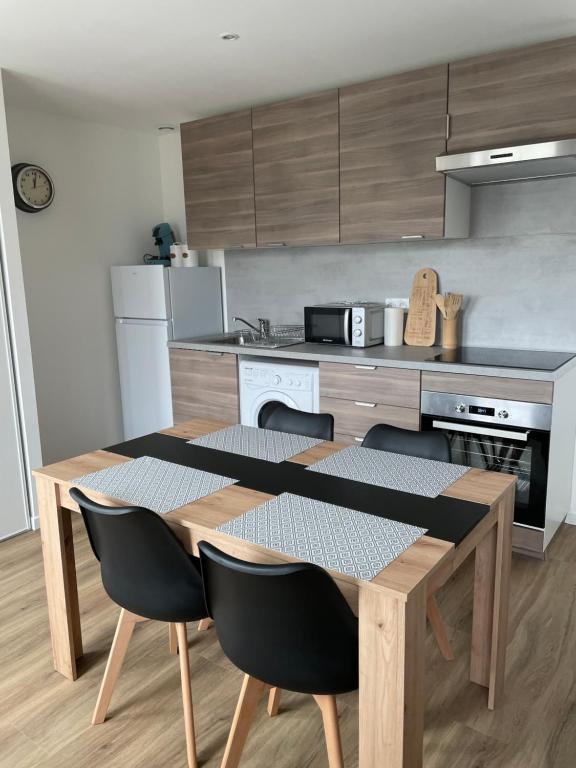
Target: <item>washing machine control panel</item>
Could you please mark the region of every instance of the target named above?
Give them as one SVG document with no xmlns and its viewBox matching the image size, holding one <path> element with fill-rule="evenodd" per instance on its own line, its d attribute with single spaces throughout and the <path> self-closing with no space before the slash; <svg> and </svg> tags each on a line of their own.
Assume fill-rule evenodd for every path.
<svg viewBox="0 0 576 768">
<path fill-rule="evenodd" d="M 255 366 L 253 367 L 246 367 L 243 372 L 243 382 L 248 386 L 252 388 L 257 388 L 276 389 L 284 391 L 310 391 L 312 387 L 312 378 L 308 373 L 290 372 L 274 373 L 272 371 Z"/>
</svg>

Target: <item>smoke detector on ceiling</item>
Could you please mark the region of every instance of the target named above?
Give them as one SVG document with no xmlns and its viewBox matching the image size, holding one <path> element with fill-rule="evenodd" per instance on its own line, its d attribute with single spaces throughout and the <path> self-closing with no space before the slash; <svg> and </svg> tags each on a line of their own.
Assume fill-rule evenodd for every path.
<svg viewBox="0 0 576 768">
<path fill-rule="evenodd" d="M 232 32 L 228 33 L 221 33 L 220 38 L 224 41 L 234 41 L 239 39 L 240 35 L 236 33 L 230 33 Z"/>
</svg>

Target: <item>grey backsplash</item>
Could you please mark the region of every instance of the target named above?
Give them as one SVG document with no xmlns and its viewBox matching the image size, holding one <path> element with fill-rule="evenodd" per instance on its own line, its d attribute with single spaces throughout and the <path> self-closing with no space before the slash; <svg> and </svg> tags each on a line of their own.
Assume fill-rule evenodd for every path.
<svg viewBox="0 0 576 768">
<path fill-rule="evenodd" d="M 343 299 L 382 300 L 386 298 L 409 296 L 413 274 L 422 267 L 430 267 L 438 271 L 441 291 L 462 292 L 466 298 L 462 318 L 462 343 L 468 345 L 576 351 L 576 177 L 480 187 L 473 190 L 471 237 L 465 240 L 455 240 L 252 250 L 227 252 L 225 257 L 228 316 L 239 315 L 247 318 L 268 317 L 275 323 L 303 323 L 303 306 Z"/>
</svg>

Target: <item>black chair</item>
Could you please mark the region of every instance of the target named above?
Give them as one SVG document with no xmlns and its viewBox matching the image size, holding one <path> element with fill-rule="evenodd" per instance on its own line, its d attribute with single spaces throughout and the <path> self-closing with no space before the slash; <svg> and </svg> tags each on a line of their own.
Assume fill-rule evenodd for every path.
<svg viewBox="0 0 576 768">
<path fill-rule="evenodd" d="M 99 504 L 91 500 L 77 488 L 71 488 L 70 496 L 80 507 L 94 554 L 100 562 L 102 581 L 107 594 L 122 608 L 92 720 L 93 725 L 104 722 L 125 655 L 136 623 L 149 619 L 163 621 L 175 625 L 179 652 L 188 764 L 189 768 L 197 768 L 186 623 L 207 617 L 198 559 L 191 557 L 167 524 L 160 516 L 148 509 L 137 507 L 112 507 Z"/>
<path fill-rule="evenodd" d="M 445 462 L 451 462 L 451 451 L 449 439 L 445 434 L 436 431 L 418 432 L 404 429 L 384 424 L 377 424 L 367 432 L 362 443 L 363 447 L 413 456 Z M 441 616 L 435 594 L 428 596 L 427 609 L 427 615 L 439 648 L 445 659 L 449 661 L 454 660 L 454 654 L 448 638 L 446 628 Z"/>
<path fill-rule="evenodd" d="M 446 462 L 451 462 L 451 452 L 449 439 L 444 433 L 433 431 L 419 432 L 404 429 L 384 424 L 377 424 L 367 432 L 362 443 L 363 447 Z"/>
<path fill-rule="evenodd" d="M 288 433 L 301 435 L 322 440 L 332 441 L 334 432 L 334 417 L 330 414 L 311 413 L 294 409 L 278 401 L 272 401 L 265 404 L 260 411 L 258 417 L 258 427 Z"/>
<path fill-rule="evenodd" d="M 332 578 L 320 567 L 307 563 L 268 565 L 250 563 L 231 557 L 206 542 L 200 542 L 199 546 L 208 612 L 213 619 L 223 651 L 234 664 L 245 673 L 245 677 L 221 768 L 237 768 L 258 702 L 269 688 L 274 687 L 313 695 L 322 713 L 330 768 L 342 768 L 342 757 L 335 696 L 358 688 L 358 621 Z"/>
</svg>

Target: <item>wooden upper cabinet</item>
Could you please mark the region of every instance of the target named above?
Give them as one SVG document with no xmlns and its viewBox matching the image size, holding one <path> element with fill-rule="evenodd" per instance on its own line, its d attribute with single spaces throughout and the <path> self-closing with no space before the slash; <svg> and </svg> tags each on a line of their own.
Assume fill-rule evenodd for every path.
<svg viewBox="0 0 576 768">
<path fill-rule="evenodd" d="M 566 39 L 459 61 L 449 65 L 449 111 L 451 118 L 450 137 L 448 143 L 448 151 L 464 151 L 565 138 L 576 136 L 576 38 Z"/>
<path fill-rule="evenodd" d="M 202 249 L 221 248 L 252 247 L 256 246 L 255 223 L 251 109 L 187 123 L 181 126 L 182 152 L 188 243 L 190 247 Z"/>
<path fill-rule="evenodd" d="M 262 246 L 273 244 L 330 244 L 339 242 L 338 111 L 338 90 L 326 92 L 253 109 L 252 117 L 255 185 L 257 245 Z"/>
<path fill-rule="evenodd" d="M 446 118 L 448 65 L 441 65 L 340 89 L 340 214 L 341 242 L 350 243 L 390 240 L 413 236 L 441 238 L 444 234 L 445 179 L 435 169 L 435 157 L 446 150 Z"/>
</svg>

